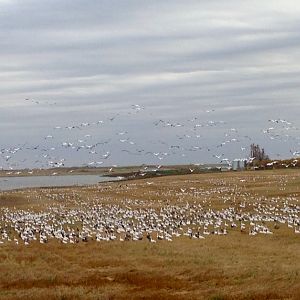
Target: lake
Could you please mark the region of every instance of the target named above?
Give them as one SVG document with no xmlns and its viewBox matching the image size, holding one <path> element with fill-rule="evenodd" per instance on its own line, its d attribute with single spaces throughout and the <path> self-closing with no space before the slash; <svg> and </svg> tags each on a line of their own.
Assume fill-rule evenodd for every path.
<svg viewBox="0 0 300 300">
<path fill-rule="evenodd" d="M 39 176 L 17 177 L 0 177 L 0 191 L 6 191 L 10 190 L 26 188 L 43 187 L 49 187 L 70 186 L 78 186 L 91 185 L 96 184 L 100 182 L 110 181 L 114 181 L 119 180 L 119 178 L 111 177 L 106 177 L 98 175 L 60 175 L 56 176 Z"/>
</svg>

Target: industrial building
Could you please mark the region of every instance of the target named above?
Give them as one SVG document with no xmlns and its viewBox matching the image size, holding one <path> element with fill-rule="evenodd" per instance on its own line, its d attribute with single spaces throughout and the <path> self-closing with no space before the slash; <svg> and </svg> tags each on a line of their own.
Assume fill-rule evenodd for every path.
<svg viewBox="0 0 300 300">
<path fill-rule="evenodd" d="M 247 165 L 247 159 L 236 159 L 232 161 L 232 170 L 234 171 L 238 171 L 245 170 L 245 169 Z"/>
</svg>

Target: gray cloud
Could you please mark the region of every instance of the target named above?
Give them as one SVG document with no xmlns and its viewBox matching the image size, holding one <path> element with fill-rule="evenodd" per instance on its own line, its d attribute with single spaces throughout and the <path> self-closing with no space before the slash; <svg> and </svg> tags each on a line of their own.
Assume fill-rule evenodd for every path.
<svg viewBox="0 0 300 300">
<path fill-rule="evenodd" d="M 164 157 L 165 163 L 207 161 L 214 161 L 213 153 L 188 151 L 192 146 L 212 147 L 214 152 L 221 150 L 214 147 L 226 139 L 226 132 L 233 127 L 239 128 L 238 143 L 227 144 L 223 150 L 228 157 L 242 156 L 241 146 L 247 146 L 251 141 L 242 137 L 249 134 L 253 140 L 261 143 L 272 153 L 276 141 L 276 151 L 288 156 L 290 149 L 300 148 L 297 134 L 299 107 L 299 61 L 300 56 L 299 19 L 300 5 L 295 1 L 115 1 L 3 1 L 0 5 L 0 125 L 4 133 L 1 137 L 1 149 L 24 143 L 32 144 L 39 143 L 50 148 L 52 142 L 43 140 L 47 134 L 52 134 L 55 126 L 65 126 L 104 119 L 103 131 L 91 127 L 75 131 L 63 130 L 52 143 L 58 145 L 57 156 L 66 155 L 70 164 L 84 163 L 92 158 L 88 153 L 76 158 L 76 154 L 60 147 L 64 140 L 77 140 L 87 132 L 92 133 L 94 141 L 111 138 L 111 146 L 115 153 L 109 162 L 127 163 L 156 162 L 151 156 L 126 156 L 122 150 L 132 147 L 170 152 L 170 145 L 178 143 L 185 146 L 182 152 Z M 268 120 L 273 118 L 289 120 L 295 128 L 285 129 L 289 137 L 286 143 L 286 132 L 280 132 L 275 141 L 261 132 L 269 125 Z M 116 133 L 124 128 L 130 130 L 129 136 L 137 146 L 120 143 Z M 183 127 L 158 128 L 153 124 L 161 119 L 166 122 L 183 123 Z M 194 127 L 199 122 L 219 121 L 226 122 L 222 126 Z M 146 107 L 137 114 L 132 108 L 135 103 Z M 188 122 L 194 117 L 199 117 L 194 123 Z M 108 121 L 118 113 L 116 120 Z M 33 161 L 27 152 L 28 161 Z M 202 139 L 194 137 L 202 134 Z M 16 160 L 23 156 L 19 153 Z M 186 135 L 191 138 L 181 138 Z"/>
</svg>

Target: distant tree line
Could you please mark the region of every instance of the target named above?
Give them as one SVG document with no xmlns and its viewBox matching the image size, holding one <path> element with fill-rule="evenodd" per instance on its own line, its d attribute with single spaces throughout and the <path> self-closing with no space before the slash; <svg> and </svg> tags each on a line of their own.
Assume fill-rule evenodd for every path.
<svg viewBox="0 0 300 300">
<path fill-rule="evenodd" d="M 250 157 L 255 160 L 258 161 L 269 160 L 269 156 L 267 155 L 266 154 L 264 148 L 259 148 L 261 147 L 257 144 L 256 146 L 253 142 L 250 147 Z"/>
<path fill-rule="evenodd" d="M 280 160 L 279 159 L 275 160 L 271 160 L 267 154 L 265 152 L 264 148 L 260 148 L 260 146 L 253 143 L 253 144 L 250 145 L 250 156 L 251 158 L 247 165 L 248 168 L 254 168 L 258 170 L 274 169 L 291 168 L 300 168 L 300 156 L 299 158 L 295 158 Z"/>
</svg>

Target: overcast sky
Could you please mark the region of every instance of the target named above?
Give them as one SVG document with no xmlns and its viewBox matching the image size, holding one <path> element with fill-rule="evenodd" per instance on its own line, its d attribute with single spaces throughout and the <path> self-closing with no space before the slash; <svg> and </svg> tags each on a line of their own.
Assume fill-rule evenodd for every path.
<svg viewBox="0 0 300 300">
<path fill-rule="evenodd" d="M 1 150 L 0 167 L 49 166 L 64 160 L 64 165 L 78 165 L 101 161 L 104 165 L 119 164 L 220 162 L 219 156 L 230 159 L 247 156 L 251 142 L 260 143 L 273 158 L 296 156 L 299 150 L 300 76 L 300 1 L 221 1 L 125 1 L 75 1 L 26 1 L 0 0 L 0 146 Z"/>
</svg>

